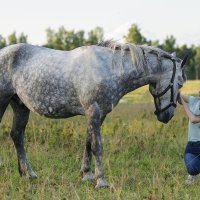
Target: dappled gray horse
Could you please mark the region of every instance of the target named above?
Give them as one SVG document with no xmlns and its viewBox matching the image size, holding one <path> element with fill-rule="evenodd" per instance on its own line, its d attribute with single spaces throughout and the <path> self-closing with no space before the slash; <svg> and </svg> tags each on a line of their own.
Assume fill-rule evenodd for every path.
<svg viewBox="0 0 200 200">
<path fill-rule="evenodd" d="M 145 46 L 138 46 L 130 44 L 120 44 L 110 41 L 97 45 L 80 47 L 71 51 L 60 51 L 27 44 L 18 44 L 6 47 L 0 50 L 0 120 L 2 117 L 9 103 L 12 107 L 14 114 L 11 135 L 16 148 L 18 159 L 19 171 L 21 175 L 26 175 L 30 177 L 36 177 L 27 158 L 24 146 L 24 133 L 26 125 L 28 121 L 30 110 L 50 118 L 66 118 L 78 115 L 85 115 L 88 121 L 86 142 L 81 169 L 83 180 L 93 180 L 94 178 L 91 168 L 92 153 L 95 157 L 95 171 L 96 187 L 107 186 L 102 167 L 102 144 L 100 132 L 100 128 L 107 114 L 117 105 L 119 101 L 124 95 L 133 90 L 146 84 L 150 84 L 150 92 L 153 96 L 156 109 L 155 113 L 159 121 L 166 123 L 173 117 L 176 105 L 179 88 L 183 85 L 185 76 L 182 69 L 185 62 L 175 56 L 156 48 Z"/>
</svg>

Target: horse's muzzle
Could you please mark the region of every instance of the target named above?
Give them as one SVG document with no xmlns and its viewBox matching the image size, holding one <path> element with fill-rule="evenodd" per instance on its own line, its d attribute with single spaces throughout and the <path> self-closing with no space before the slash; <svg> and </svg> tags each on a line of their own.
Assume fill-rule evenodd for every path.
<svg viewBox="0 0 200 200">
<path fill-rule="evenodd" d="M 165 124 L 169 122 L 174 115 L 174 112 L 175 108 L 173 107 L 168 108 L 166 111 L 160 113 L 156 113 L 157 119 L 161 122 L 165 123 Z"/>
</svg>

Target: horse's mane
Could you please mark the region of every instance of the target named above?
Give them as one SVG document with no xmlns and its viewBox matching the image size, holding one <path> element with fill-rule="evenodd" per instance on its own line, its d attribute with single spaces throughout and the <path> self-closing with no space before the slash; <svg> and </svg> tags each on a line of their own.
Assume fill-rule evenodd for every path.
<svg viewBox="0 0 200 200">
<path fill-rule="evenodd" d="M 103 41 L 97 44 L 98 46 L 110 48 L 113 52 L 114 54 L 116 51 L 120 51 L 121 53 L 121 55 L 123 55 L 127 53 L 130 53 L 132 61 L 138 68 L 143 68 L 145 61 L 145 60 L 142 49 L 137 45 L 133 44 L 129 44 L 127 43 L 125 44 L 119 43 L 115 41 L 111 40 L 106 40 L 108 41 Z"/>
<path fill-rule="evenodd" d="M 130 52 L 132 59 L 133 63 L 137 65 L 138 67 L 142 67 L 145 62 L 146 62 L 145 59 L 144 51 L 149 52 L 150 52 L 157 55 L 159 58 L 164 57 L 166 57 L 171 59 L 175 59 L 178 61 L 182 61 L 178 58 L 174 58 L 171 54 L 164 51 L 156 47 L 144 45 L 139 45 L 127 43 L 123 44 L 112 40 L 106 40 L 108 41 L 103 41 L 97 44 L 99 46 L 110 48 L 114 53 L 116 50 L 120 50 L 122 55 L 126 53 L 126 52 Z"/>
</svg>

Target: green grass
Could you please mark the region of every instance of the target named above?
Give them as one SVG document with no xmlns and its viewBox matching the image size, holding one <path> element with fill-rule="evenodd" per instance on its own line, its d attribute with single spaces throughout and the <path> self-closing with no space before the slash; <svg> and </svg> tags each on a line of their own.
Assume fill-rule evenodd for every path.
<svg viewBox="0 0 200 200">
<path fill-rule="evenodd" d="M 82 183 L 79 173 L 85 141 L 86 121 L 84 117 L 76 117 L 65 120 L 54 120 L 41 117 L 32 113 L 26 131 L 26 147 L 29 159 L 33 167 L 39 178 L 35 180 L 29 180 L 25 177 L 21 178 L 18 173 L 16 155 L 13 144 L 9 135 L 11 124 L 12 114 L 11 109 L 8 109 L 2 123 L 0 133 L 0 199 L 21 200 L 19 199 L 42 200 L 50 199 L 67 200 L 116 200 L 120 199 L 129 200 L 158 200 L 162 199 L 171 200 L 198 200 L 200 195 L 199 189 L 200 181 L 193 186 L 186 187 L 183 182 L 186 178 L 186 172 L 183 159 L 184 149 L 187 139 L 187 118 L 180 106 L 178 106 L 175 117 L 166 125 L 159 123 L 153 113 L 154 109 L 144 86 L 142 95 L 147 99 L 142 102 L 139 96 L 134 97 L 134 93 L 130 93 L 134 99 L 128 104 L 122 103 L 107 117 L 102 127 L 102 133 L 104 148 L 104 155 L 103 160 L 105 173 L 106 177 L 109 182 L 111 187 L 108 189 L 95 190 L 93 185 L 89 183 Z M 192 89 L 197 86 L 192 85 Z"/>
<path fill-rule="evenodd" d="M 136 90 L 135 90 L 132 92 L 131 92 L 125 96 L 124 97 L 120 102 L 123 103 L 144 103 L 153 102 L 153 97 L 150 95 L 149 90 L 149 86 L 146 85 L 146 86 L 141 87 Z M 182 93 L 186 95 L 197 95 L 199 90 L 200 90 L 200 81 L 187 81 L 184 85 L 182 89 L 181 90 Z"/>
</svg>

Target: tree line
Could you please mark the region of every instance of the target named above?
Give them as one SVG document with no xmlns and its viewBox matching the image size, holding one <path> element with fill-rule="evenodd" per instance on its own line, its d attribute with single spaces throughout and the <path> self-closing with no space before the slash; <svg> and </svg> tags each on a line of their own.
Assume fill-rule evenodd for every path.
<svg viewBox="0 0 200 200">
<path fill-rule="evenodd" d="M 136 24 L 132 24 L 128 30 L 128 34 L 124 36 L 125 42 L 139 44 L 145 44 L 157 47 L 162 49 L 170 53 L 176 52 L 178 57 L 183 58 L 185 54 L 189 54 L 189 58 L 187 64 L 186 71 L 188 79 L 192 80 L 196 79 L 196 80 L 200 79 L 200 46 L 191 45 L 190 47 L 185 44 L 183 45 L 178 45 L 176 42 L 176 38 L 172 35 L 167 36 L 161 44 L 159 40 L 154 41 L 147 38 L 142 34 L 140 28 Z M 103 28 L 99 27 L 95 27 L 95 28 L 87 32 L 83 30 L 76 31 L 72 30 L 67 30 L 62 26 L 57 30 L 49 28 L 46 31 L 46 42 L 43 46 L 55 49 L 66 50 L 71 50 L 75 48 L 80 46 L 97 44 L 104 39 L 104 32 Z M 17 35 L 15 31 L 6 38 L 0 35 L 0 49 L 8 45 L 19 43 L 28 43 L 28 36 L 23 33 Z"/>
</svg>

